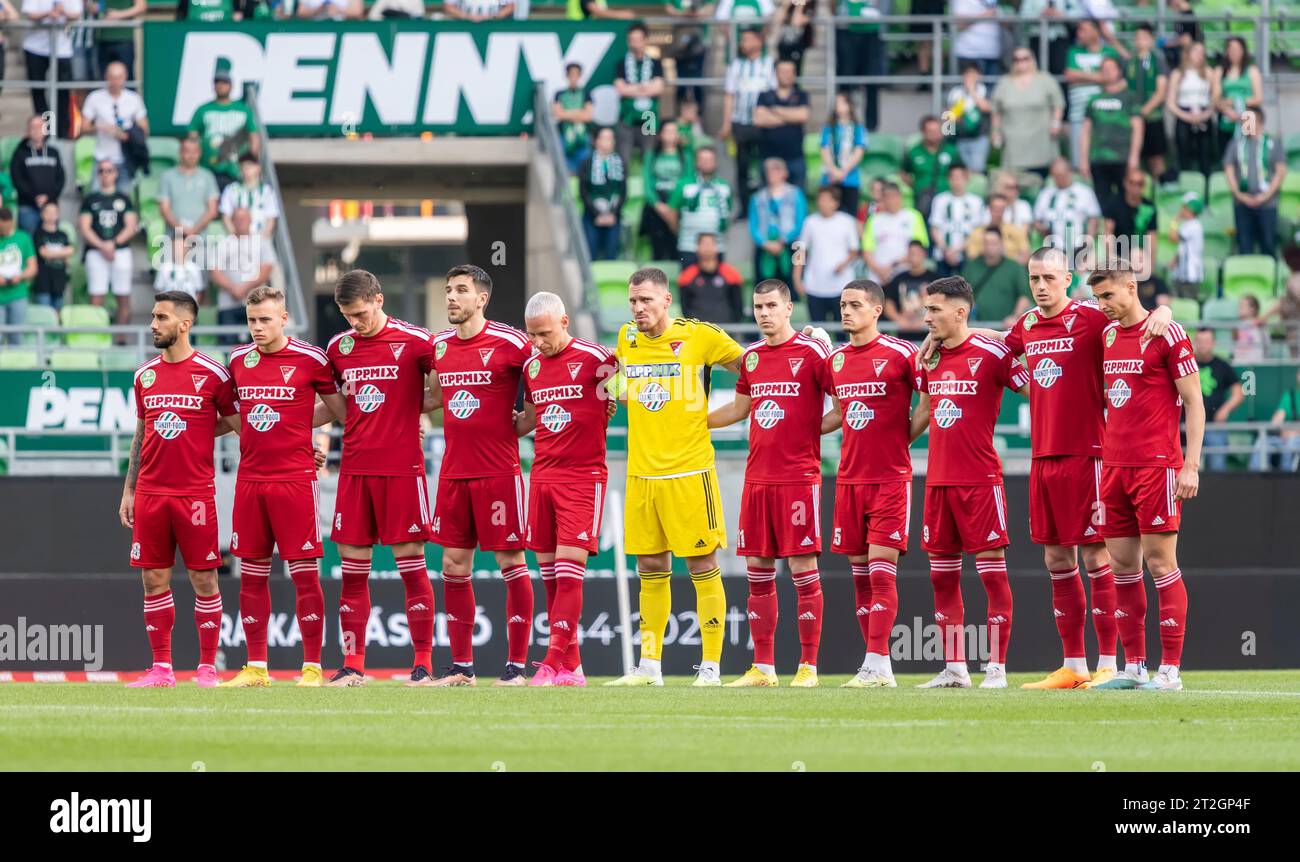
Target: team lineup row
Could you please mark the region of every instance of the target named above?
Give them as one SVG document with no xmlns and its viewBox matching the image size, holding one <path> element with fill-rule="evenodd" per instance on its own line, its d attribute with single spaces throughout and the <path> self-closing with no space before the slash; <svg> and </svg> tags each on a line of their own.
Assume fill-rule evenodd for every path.
<svg viewBox="0 0 1300 862">
<path fill-rule="evenodd" d="M 877 332 L 883 292 L 873 281 L 851 282 L 840 302 L 848 344 L 832 351 L 823 333 L 795 333 L 788 285 L 772 279 L 755 286 L 754 313 L 764 340 L 744 349 L 711 323 L 671 318 L 668 279 L 657 269 L 639 270 L 629 281 L 632 321 L 621 329 L 614 351 L 570 336 L 562 301 L 549 292 L 532 296 L 525 312 L 527 334 L 485 319 L 492 279 L 476 266 L 458 266 L 448 273 L 445 304 L 452 327 L 436 335 L 387 316 L 375 276 L 357 269 L 340 278 L 334 296 L 349 325 L 322 350 L 284 336 L 283 296 L 267 288 L 247 297 L 251 344 L 234 352 L 227 369 L 188 346 L 193 301 L 161 293 L 154 311 L 154 338 L 163 353 L 136 372 L 137 429 L 120 517 L 133 530 L 132 563 L 142 569 L 153 668 L 133 685 L 172 685 L 170 567 L 178 544 L 195 588 L 201 685 L 217 685 L 214 661 L 220 617 L 212 462 L 213 437 L 239 431 L 241 455 L 230 548 L 242 563 L 240 614 L 249 648 L 248 665 L 226 686 L 265 685 L 270 556 L 276 547 L 295 581 L 304 649 L 303 685 L 320 685 L 321 610 L 312 427 L 336 417 L 345 428 L 332 537 L 344 558 L 340 619 L 344 663 L 329 685 L 363 685 L 372 545 L 391 545 L 404 585 L 415 658 L 409 685 L 473 685 L 471 560 L 475 547 L 495 553 L 506 586 L 508 663 L 497 685 L 524 685 L 534 602 L 524 549 L 535 551 L 545 587 L 551 642 L 531 685 L 585 685 L 576 639 L 587 555 L 596 551 L 606 478 L 604 436 L 616 397 L 629 410 L 626 545 L 640 574 L 641 663 L 611 685 L 661 685 L 660 652 L 668 616 L 671 557 L 684 557 L 695 589 L 704 650 L 695 686 L 718 685 L 726 602 L 715 552 L 728 544 L 708 429 L 749 419 L 749 446 L 736 552 L 747 560 L 754 665 L 731 686 L 775 685 L 776 560 L 785 558 L 797 591 L 801 660 L 792 685 L 814 687 L 822 615 L 819 435 L 839 428 L 844 433 L 831 550 L 850 556 L 866 658 L 851 687 L 893 687 L 887 643 L 897 610 L 896 564 L 909 545 L 911 441 L 930 433 L 922 534 L 935 592 L 935 619 L 944 631 L 945 667 L 927 687 L 968 687 L 960 583 L 961 553 L 971 553 L 989 596 L 988 634 L 995 653 L 982 686 L 1005 688 L 1012 605 L 1006 573 L 1007 517 L 993 430 L 1004 386 L 1029 395 L 1032 421 L 1031 534 L 1044 548 L 1066 663 L 1036 687 L 1181 688 L 1178 668 L 1187 598 L 1174 556 L 1181 501 L 1194 496 L 1203 412 L 1187 335 L 1163 314 L 1145 316 L 1126 268 L 1093 274 L 1094 304 L 1067 300 L 1070 273 L 1063 254 L 1046 248 L 1031 258 L 1030 281 L 1037 305 L 1004 334 L 969 330 L 971 288 L 961 278 L 939 279 L 928 290 L 925 319 L 932 335 L 921 348 Z M 443 545 L 444 602 L 453 662 L 432 676 L 433 593 L 423 559 L 428 539 Z M 429 512 L 418 414 L 442 409 L 446 446 L 433 512 Z M 1160 594 L 1163 661 L 1152 679 L 1145 671 L 1144 557 Z M 716 364 L 738 373 L 735 400 L 710 412 L 702 377 Z M 1075 548 L 1083 550 L 1101 653 L 1090 675 L 1082 641 L 1088 611 Z M 516 437 L 536 433 L 536 456 L 526 500 Z M 1189 458 L 1184 465 L 1177 431 L 1186 401 Z M 1125 647 L 1125 671 L 1116 673 L 1116 629 Z"/>
</svg>

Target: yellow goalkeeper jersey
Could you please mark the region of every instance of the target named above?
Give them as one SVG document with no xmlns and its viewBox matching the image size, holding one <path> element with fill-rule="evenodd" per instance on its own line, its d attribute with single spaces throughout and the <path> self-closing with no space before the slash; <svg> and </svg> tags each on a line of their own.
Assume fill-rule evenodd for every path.
<svg viewBox="0 0 1300 862">
<path fill-rule="evenodd" d="M 631 322 L 620 328 L 616 350 L 628 407 L 628 476 L 662 478 L 704 471 L 714 467 L 714 453 L 707 425 L 708 401 L 706 384 L 713 365 L 730 363 L 742 356 L 743 348 L 717 326 L 697 320 L 677 318 L 656 338 L 639 332 Z"/>
</svg>

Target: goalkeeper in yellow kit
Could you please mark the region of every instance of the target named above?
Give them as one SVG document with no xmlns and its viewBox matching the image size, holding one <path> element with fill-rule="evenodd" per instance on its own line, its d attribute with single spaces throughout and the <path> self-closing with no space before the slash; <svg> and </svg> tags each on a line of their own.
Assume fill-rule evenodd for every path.
<svg viewBox="0 0 1300 862">
<path fill-rule="evenodd" d="M 709 397 L 706 382 L 714 364 L 738 373 L 743 349 L 718 327 L 701 321 L 670 317 L 671 294 L 665 272 L 649 267 L 632 274 L 628 295 L 634 321 L 621 327 L 615 352 L 619 362 L 619 397 L 628 404 L 628 472 L 625 514 L 626 552 L 636 555 L 640 584 L 641 664 L 631 673 L 606 684 L 615 686 L 662 685 L 661 650 L 671 605 L 670 580 L 672 556 L 685 558 L 696 593 L 703 654 L 694 686 L 720 686 L 719 667 L 727 608 L 716 551 L 726 545 L 726 532 L 707 421 Z"/>
</svg>

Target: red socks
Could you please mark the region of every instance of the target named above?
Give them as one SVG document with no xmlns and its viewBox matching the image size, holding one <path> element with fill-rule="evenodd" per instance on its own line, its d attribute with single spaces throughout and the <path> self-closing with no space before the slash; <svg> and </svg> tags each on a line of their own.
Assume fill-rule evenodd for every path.
<svg viewBox="0 0 1300 862">
<path fill-rule="evenodd" d="M 896 620 L 898 601 L 896 580 L 897 574 L 897 563 L 889 560 L 876 558 L 868 561 L 869 585 L 866 623 L 859 617 L 860 625 L 867 625 L 866 642 L 867 652 L 884 656 L 889 655 L 889 639 Z M 855 571 L 854 578 L 856 587 L 858 578 Z M 864 607 L 859 600 L 859 608 Z"/>
<path fill-rule="evenodd" d="M 271 606 L 269 579 L 271 565 L 269 560 L 240 560 L 240 575 L 239 614 L 247 646 L 247 662 L 258 662 L 264 665 L 267 661 L 267 629 Z"/>
<path fill-rule="evenodd" d="M 1099 648 L 1099 654 L 1103 656 L 1112 656 L 1116 655 L 1117 635 L 1117 628 L 1115 616 L 1116 600 L 1115 578 L 1109 565 L 1105 565 L 1097 569 L 1088 570 L 1092 599 L 1091 604 L 1092 610 L 1091 614 Z"/>
<path fill-rule="evenodd" d="M 754 643 L 754 664 L 774 665 L 774 640 L 778 619 L 778 601 L 775 584 L 776 573 L 774 568 L 749 567 L 747 571 L 749 587 L 748 608 L 748 618 L 751 636 Z"/>
<path fill-rule="evenodd" d="M 476 613 L 476 605 L 473 590 L 471 573 L 455 574 L 443 571 L 444 589 L 444 602 L 449 640 L 451 645 L 452 659 L 455 664 L 468 665 L 473 663 L 472 635 Z"/>
<path fill-rule="evenodd" d="M 1119 637 L 1124 649 L 1126 663 L 1140 663 L 1145 661 L 1145 619 L 1147 608 L 1147 600 L 1142 570 L 1134 573 L 1114 573 L 1116 600 L 1115 616 Z"/>
<path fill-rule="evenodd" d="M 944 657 L 945 662 L 965 662 L 965 651 L 963 622 L 964 610 L 960 582 L 962 560 L 960 556 L 940 556 L 930 555 L 930 572 L 935 599 L 935 621 L 942 629 Z"/>
<path fill-rule="evenodd" d="M 222 618 L 222 600 L 219 592 L 209 596 L 195 596 L 195 621 L 198 632 L 199 650 L 199 665 L 215 665 L 216 655 L 218 649 Z"/>
<path fill-rule="evenodd" d="M 1010 639 L 1012 620 L 1012 596 L 1009 583 L 1005 558 L 976 558 L 976 567 L 988 597 L 988 619 L 990 647 L 993 651 L 994 661 L 1005 664 Z"/>
<path fill-rule="evenodd" d="M 1064 657 L 1068 659 L 1086 658 L 1084 630 L 1087 607 L 1084 589 L 1078 567 L 1067 570 L 1049 570 L 1051 581 L 1054 617 L 1063 648 Z"/>
<path fill-rule="evenodd" d="M 797 602 L 797 621 L 801 651 L 800 664 L 816 666 L 820 643 L 823 611 L 823 597 L 818 569 L 813 569 L 808 571 L 791 574 L 796 588 Z"/>
<path fill-rule="evenodd" d="M 575 671 L 581 664 L 577 635 L 582 609 L 582 594 L 585 565 L 580 561 L 558 559 L 553 564 L 554 575 L 553 600 L 549 603 L 548 618 L 550 622 L 549 645 L 545 663 L 552 667 Z"/>
<path fill-rule="evenodd" d="M 172 591 L 168 591 L 152 596 L 144 596 L 144 616 L 145 628 L 153 655 L 153 663 L 171 665 L 171 641 L 175 618 L 175 609 Z"/>
<path fill-rule="evenodd" d="M 508 662 L 522 666 L 526 663 L 533 621 L 534 603 L 534 593 L 528 568 L 524 563 L 501 570 L 506 585 L 507 593 L 506 601 Z"/>
<path fill-rule="evenodd" d="M 314 559 L 288 561 L 289 574 L 295 585 L 296 595 L 295 611 L 303 648 L 303 662 L 320 665 L 324 626 L 323 593 L 319 579 L 318 562 Z"/>
<path fill-rule="evenodd" d="M 371 566 L 370 559 L 360 559 L 342 558 L 342 589 L 340 597 L 340 626 L 342 630 L 341 648 L 343 653 L 345 666 L 364 673 L 366 633 L 371 607 L 368 583 Z"/>
<path fill-rule="evenodd" d="M 869 651 L 871 642 L 870 633 L 870 612 L 873 602 L 873 588 L 870 578 L 870 561 L 867 565 L 850 563 L 855 596 L 856 618 L 859 625 L 864 643 Z"/>
<path fill-rule="evenodd" d="M 1188 600 L 1186 588 L 1179 569 L 1175 569 L 1167 574 L 1154 579 L 1159 602 L 1160 622 L 1160 636 L 1162 648 L 1161 665 L 1180 665 L 1182 648 L 1184 639 Z"/>
<path fill-rule="evenodd" d="M 424 556 L 422 554 L 406 557 L 396 557 L 396 565 L 404 584 L 408 626 L 414 651 L 414 666 L 421 666 L 431 671 L 435 612 L 435 602 Z"/>
</svg>

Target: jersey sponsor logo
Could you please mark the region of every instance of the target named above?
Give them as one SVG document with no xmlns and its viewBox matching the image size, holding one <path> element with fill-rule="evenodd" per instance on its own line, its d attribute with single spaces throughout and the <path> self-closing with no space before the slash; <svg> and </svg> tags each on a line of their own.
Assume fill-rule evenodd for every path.
<svg viewBox="0 0 1300 862">
<path fill-rule="evenodd" d="M 676 341 L 674 342 L 670 342 L 670 348 L 675 356 L 679 356 L 681 349 L 684 343 L 680 341 Z"/>
<path fill-rule="evenodd" d="M 1130 400 L 1131 394 L 1131 388 L 1121 379 L 1113 382 L 1107 393 L 1107 397 L 1111 405 L 1116 408 L 1122 407 Z"/>
<path fill-rule="evenodd" d="M 350 336 L 344 336 L 339 343 L 339 349 L 341 354 L 348 355 L 352 352 L 355 346 L 355 340 Z"/>
<path fill-rule="evenodd" d="M 1104 363 L 1104 373 L 1108 375 L 1139 374 L 1143 374 L 1144 364 L 1143 360 L 1137 359 L 1126 359 L 1122 360 L 1106 360 Z"/>
<path fill-rule="evenodd" d="M 152 386 L 156 380 L 156 373 L 151 369 L 144 371 L 140 378 L 140 381 L 143 388 L 148 388 Z"/>
<path fill-rule="evenodd" d="M 799 395 L 801 384 L 797 382 L 770 382 L 766 383 L 756 383 L 751 386 L 751 396 L 755 398 L 784 396 L 795 397 Z"/>
<path fill-rule="evenodd" d="M 756 424 L 762 429 L 770 429 L 785 417 L 785 411 L 774 401 L 769 399 L 760 403 L 753 413 Z"/>
<path fill-rule="evenodd" d="M 147 409 L 167 409 L 198 410 L 202 409 L 203 401 L 202 396 L 192 395 L 170 394 L 161 394 L 144 397 L 144 404 Z"/>
<path fill-rule="evenodd" d="M 845 424 L 852 430 L 860 430 L 865 427 L 875 418 L 873 410 L 860 401 L 854 401 L 849 406 L 844 415 Z"/>
<path fill-rule="evenodd" d="M 564 385 L 566 386 L 549 387 L 537 390 L 532 393 L 534 403 L 581 399 L 583 395 L 583 387 L 579 385 Z"/>
<path fill-rule="evenodd" d="M 191 379 L 196 393 L 200 392 L 204 384 L 208 378 L 207 375 L 191 375 Z"/>
<path fill-rule="evenodd" d="M 838 372 L 842 370 L 845 360 L 843 353 L 836 353 L 832 359 L 832 365 L 833 371 Z"/>
<path fill-rule="evenodd" d="M 529 363 L 527 370 L 530 379 L 535 379 L 541 368 L 540 361 L 539 359 L 535 359 Z"/>
<path fill-rule="evenodd" d="M 243 363 L 246 368 L 254 368 L 260 363 L 261 357 L 260 351 L 256 349 L 253 349 L 244 355 Z"/>
<path fill-rule="evenodd" d="M 663 408 L 670 399 L 669 391 L 660 384 L 652 382 L 641 388 L 637 395 L 637 399 L 644 408 L 652 412 L 657 412 Z"/>
<path fill-rule="evenodd" d="M 873 360 L 873 367 L 876 377 L 880 377 L 887 365 L 889 360 L 877 358 Z"/>
<path fill-rule="evenodd" d="M 582 362 L 571 362 L 566 365 L 570 374 L 571 380 L 575 380 L 582 368 Z"/>
<path fill-rule="evenodd" d="M 1070 314 L 1063 317 L 1063 323 L 1068 333 L 1071 332 L 1077 318 L 1077 314 Z"/>
<path fill-rule="evenodd" d="M 1027 343 L 1024 350 L 1026 356 L 1031 357 L 1049 353 L 1072 352 L 1074 338 L 1057 338 L 1055 339 L 1044 339 Z"/>
<path fill-rule="evenodd" d="M 540 423 L 551 433 L 559 433 L 571 423 L 572 415 L 558 404 L 552 403 L 546 407 L 539 418 Z"/>
<path fill-rule="evenodd" d="M 435 359 L 441 360 L 445 354 L 447 349 L 447 345 L 446 342 L 439 342 L 435 348 Z"/>
<path fill-rule="evenodd" d="M 930 381 L 927 386 L 928 392 L 931 396 L 940 395 L 978 395 L 978 381 L 970 380 L 940 380 L 938 381 Z"/>
<path fill-rule="evenodd" d="M 797 375 L 803 363 L 803 358 L 792 358 L 788 360 L 791 370 L 792 375 Z"/>
<path fill-rule="evenodd" d="M 492 381 L 491 371 L 469 371 L 467 372 L 454 372 L 440 373 L 438 377 L 441 386 L 448 387 L 484 385 L 490 385 Z"/>
<path fill-rule="evenodd" d="M 1049 357 L 1042 360 L 1034 367 L 1033 378 L 1042 388 L 1050 388 L 1059 380 L 1063 373 L 1063 369 Z"/>
<path fill-rule="evenodd" d="M 370 380 L 397 380 L 399 375 L 399 367 L 395 366 L 365 366 L 345 369 L 342 376 L 345 381 L 360 382 Z"/>
<path fill-rule="evenodd" d="M 637 364 L 627 366 L 625 375 L 629 380 L 656 377 L 681 377 L 681 363 L 671 362 L 673 363 L 659 363 Z"/>
<path fill-rule="evenodd" d="M 248 423 L 255 431 L 264 432 L 268 430 L 281 420 L 281 415 L 266 404 L 258 404 L 249 411 L 247 417 Z"/>
<path fill-rule="evenodd" d="M 294 366 L 285 366 L 281 365 L 279 369 L 282 375 L 283 380 L 286 385 L 289 381 L 296 369 Z"/>
<path fill-rule="evenodd" d="M 759 358 L 757 353 L 750 352 L 745 359 L 745 367 L 747 371 L 752 372 L 754 371 L 759 363 Z"/>
<path fill-rule="evenodd" d="M 385 393 L 372 384 L 365 384 L 357 390 L 354 396 L 355 402 L 360 410 L 365 413 L 371 413 L 377 410 L 385 401 Z"/>
<path fill-rule="evenodd" d="M 951 427 L 962 417 L 962 410 L 950 399 L 945 398 L 937 404 L 932 414 L 936 424 L 940 428 L 946 429 Z"/>
<path fill-rule="evenodd" d="M 1023 327 L 1026 332 L 1030 331 L 1034 325 L 1038 322 L 1038 318 L 1035 312 L 1029 312 L 1025 317 L 1023 323 Z"/>
<path fill-rule="evenodd" d="M 982 362 L 982 358 L 970 358 L 967 363 L 969 370 L 972 375 L 976 374 Z"/>
<path fill-rule="evenodd" d="M 154 430 L 162 439 L 173 440 L 186 430 L 187 422 L 171 411 L 165 411 L 154 421 Z"/>
<path fill-rule="evenodd" d="M 390 343 L 390 347 L 395 361 L 399 360 L 404 349 L 405 345 L 400 343 Z"/>
<path fill-rule="evenodd" d="M 481 348 L 478 350 L 483 366 L 487 366 L 494 352 L 495 348 Z"/>
<path fill-rule="evenodd" d="M 858 383 L 843 384 L 836 387 L 836 394 L 840 399 L 859 397 L 884 397 L 887 393 L 886 382 L 862 382 Z"/>
<path fill-rule="evenodd" d="M 290 401 L 295 397 L 296 388 L 287 386 L 242 386 L 237 388 L 238 397 L 242 400 L 255 401 Z"/>
<path fill-rule="evenodd" d="M 480 406 L 480 401 L 469 392 L 465 390 L 458 390 L 447 404 L 447 408 L 455 418 L 464 420 L 473 414 Z"/>
</svg>

